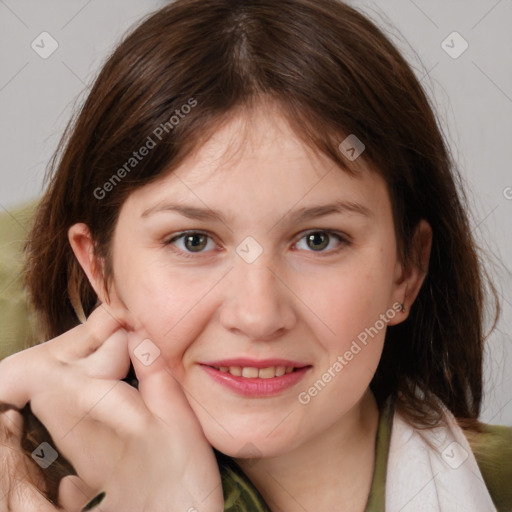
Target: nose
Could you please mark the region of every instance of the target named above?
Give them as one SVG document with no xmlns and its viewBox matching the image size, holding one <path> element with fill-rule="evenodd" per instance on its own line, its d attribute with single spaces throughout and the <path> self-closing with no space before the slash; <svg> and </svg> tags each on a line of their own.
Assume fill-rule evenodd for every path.
<svg viewBox="0 0 512 512">
<path fill-rule="evenodd" d="M 249 263 L 238 257 L 233 269 L 230 273 L 226 285 L 227 292 L 220 311 L 220 323 L 228 330 L 238 335 L 242 335 L 252 340 L 269 341 L 274 340 L 293 328 L 296 322 L 296 315 L 293 305 L 293 294 L 285 281 L 271 265 L 269 259 L 261 255 L 256 261 Z"/>
</svg>

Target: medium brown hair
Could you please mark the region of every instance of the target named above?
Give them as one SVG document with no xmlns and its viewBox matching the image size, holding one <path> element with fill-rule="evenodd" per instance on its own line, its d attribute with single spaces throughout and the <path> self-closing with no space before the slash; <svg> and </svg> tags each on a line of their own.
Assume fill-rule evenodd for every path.
<svg viewBox="0 0 512 512">
<path fill-rule="evenodd" d="M 366 17 L 339 0 L 177 0 L 147 18 L 124 39 L 104 65 L 79 113 L 69 127 L 53 162 L 49 186 L 39 207 L 27 249 L 27 283 L 32 301 L 41 316 L 46 337 L 59 335 L 77 323 L 70 297 L 78 297 L 87 315 L 98 300 L 71 250 L 67 237 L 68 228 L 79 221 L 88 224 L 95 242 L 97 255 L 106 261 L 106 280 L 109 276 L 109 246 L 121 205 L 131 192 L 172 171 L 238 109 L 256 106 L 267 98 L 278 104 L 299 137 L 311 147 L 332 159 L 345 172 L 357 172 L 337 147 L 348 134 L 355 134 L 365 145 L 364 159 L 384 178 L 390 194 L 400 257 L 407 264 L 417 261 L 412 237 L 420 219 L 425 219 L 434 230 L 428 274 L 406 321 L 387 329 L 384 350 L 371 386 L 380 406 L 391 395 L 408 420 L 420 426 L 434 426 L 442 413 L 430 395 L 437 395 L 464 426 L 477 430 L 482 394 L 482 371 L 485 277 L 469 224 L 461 182 L 427 97 L 408 64 L 384 34 Z M 163 125 L 169 129 L 148 155 L 113 182 L 113 175 L 123 168 L 137 150 Z M 184 116 L 178 115 L 191 100 L 197 103 Z M 179 123 L 169 122 L 174 114 L 179 117 Z"/>
</svg>

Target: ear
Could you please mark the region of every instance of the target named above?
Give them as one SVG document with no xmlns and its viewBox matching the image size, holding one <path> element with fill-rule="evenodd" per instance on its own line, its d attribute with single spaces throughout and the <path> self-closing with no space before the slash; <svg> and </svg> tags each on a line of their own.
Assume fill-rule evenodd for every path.
<svg viewBox="0 0 512 512">
<path fill-rule="evenodd" d="M 103 274 L 103 262 L 97 258 L 94 252 L 94 242 L 87 224 L 80 223 L 72 226 L 68 231 L 68 238 L 74 254 L 101 302 L 107 302 L 106 291 L 104 287 Z"/>
<path fill-rule="evenodd" d="M 390 320 L 387 324 L 392 325 L 400 323 L 406 319 L 413 304 L 419 292 L 427 274 L 432 242 L 432 229 L 426 220 L 421 220 L 418 224 L 414 233 L 411 251 L 411 255 L 406 267 L 402 261 L 397 262 L 395 269 L 391 307 L 396 310 L 396 304 L 403 304 L 403 310 L 398 312 L 394 319 Z"/>
<path fill-rule="evenodd" d="M 131 317 L 123 301 L 119 298 L 114 284 L 111 285 L 107 292 L 105 288 L 104 277 L 104 261 L 95 254 L 93 238 L 87 225 L 83 223 L 79 223 L 69 227 L 68 234 L 68 238 L 74 254 L 97 295 L 100 302 L 108 306 L 114 316 L 126 329 L 131 325 Z"/>
</svg>

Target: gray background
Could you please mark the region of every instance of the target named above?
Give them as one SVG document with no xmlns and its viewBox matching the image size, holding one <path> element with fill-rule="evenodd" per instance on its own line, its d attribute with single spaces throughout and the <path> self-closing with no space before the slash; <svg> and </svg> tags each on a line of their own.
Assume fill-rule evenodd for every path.
<svg viewBox="0 0 512 512">
<path fill-rule="evenodd" d="M 431 97 L 467 185 L 472 211 L 473 228 L 481 246 L 487 251 L 488 267 L 500 289 L 502 316 L 497 328 L 488 340 L 485 369 L 485 398 L 481 420 L 492 423 L 512 425 L 512 280 L 510 271 L 512 258 L 512 174 L 511 170 L 512 150 L 512 0 L 506 0 L 413 0 L 385 0 L 380 2 L 356 1 L 350 2 L 368 14 L 388 32 L 407 57 Z M 166 3 L 156 0 L 0 0 L 0 139 L 1 155 L 0 178 L 0 208 L 9 211 L 25 201 L 40 196 L 45 168 L 69 118 L 74 104 L 90 83 L 104 59 L 127 28 L 139 18 Z M 60 47 L 45 61 L 31 47 L 31 43 L 44 31 L 49 32 Z M 455 60 L 443 50 L 442 42 L 455 30 L 470 46 Z M 461 39 L 447 39 L 452 52 L 462 49 Z"/>
</svg>

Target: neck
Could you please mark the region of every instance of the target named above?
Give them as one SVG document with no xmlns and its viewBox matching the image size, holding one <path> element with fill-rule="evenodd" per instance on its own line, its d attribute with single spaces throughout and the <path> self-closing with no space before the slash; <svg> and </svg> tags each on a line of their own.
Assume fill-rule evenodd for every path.
<svg viewBox="0 0 512 512">
<path fill-rule="evenodd" d="M 257 464 L 252 465 L 250 460 L 237 459 L 238 464 L 260 492 L 273 512 L 328 510 L 364 512 L 365 507 L 371 487 L 375 460 L 375 443 L 379 419 L 379 411 L 373 395 L 369 389 L 361 400 L 342 418 L 319 436 L 304 443 L 292 451 L 276 457 L 259 460 Z"/>
</svg>

